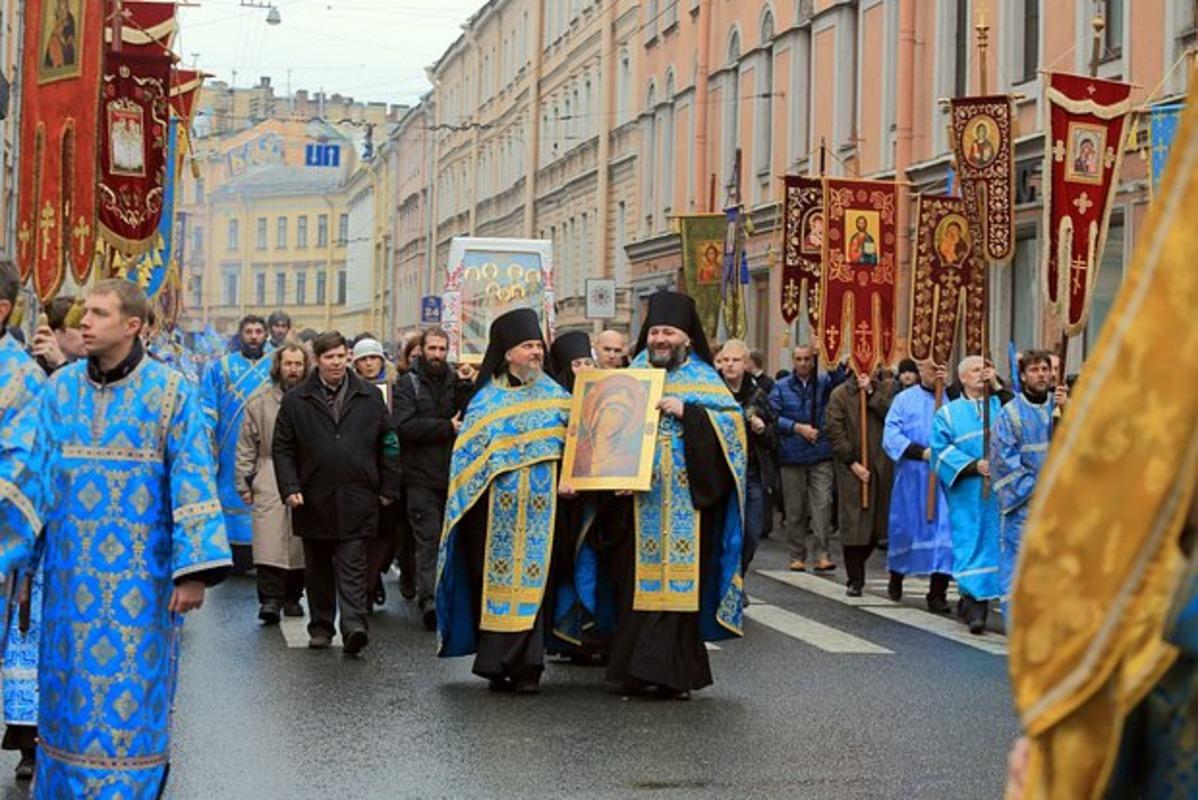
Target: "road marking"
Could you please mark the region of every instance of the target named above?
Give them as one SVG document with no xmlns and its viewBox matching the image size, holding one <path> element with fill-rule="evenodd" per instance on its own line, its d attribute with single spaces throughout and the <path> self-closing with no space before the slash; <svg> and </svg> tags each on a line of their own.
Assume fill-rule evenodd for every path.
<svg viewBox="0 0 1198 800">
<path fill-rule="evenodd" d="M 867 596 L 856 598 L 846 596 L 845 587 L 835 582 L 809 574 L 784 570 L 756 570 L 757 574 L 838 602 L 850 606 L 895 606 L 893 602 L 886 598 Z"/>
<path fill-rule="evenodd" d="M 720 651 L 721 647 L 711 642 L 705 642 L 705 648 L 709 651 Z"/>
<path fill-rule="evenodd" d="M 1003 636 L 990 632 L 980 636 L 971 634 L 958 622 L 947 617 L 934 615 L 914 608 L 902 607 L 870 607 L 862 609 L 869 613 L 922 630 L 927 632 L 994 655 L 1005 656 L 1008 650 Z"/>
<path fill-rule="evenodd" d="M 305 618 L 297 617 L 283 617 L 278 626 L 288 648 L 306 648 L 308 642 L 307 623 Z"/>
<path fill-rule="evenodd" d="M 769 604 L 756 598 L 750 598 L 750 604 L 745 610 L 745 616 L 758 623 L 829 653 L 854 654 L 893 654 L 891 650 L 789 611 Z"/>
<path fill-rule="evenodd" d="M 908 577 L 904 582 L 904 596 L 911 597 L 924 597 L 930 589 L 930 582 L 927 578 L 915 577 Z M 867 588 L 884 594 L 888 590 L 889 580 L 884 578 L 867 580 Z M 955 601 L 960 597 L 955 583 L 951 583 L 946 593 L 946 598 L 950 603 Z"/>
</svg>

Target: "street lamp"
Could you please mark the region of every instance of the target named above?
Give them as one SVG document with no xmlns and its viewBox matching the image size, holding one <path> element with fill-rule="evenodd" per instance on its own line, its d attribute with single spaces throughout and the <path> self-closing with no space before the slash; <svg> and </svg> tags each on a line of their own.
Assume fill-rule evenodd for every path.
<svg viewBox="0 0 1198 800">
<path fill-rule="evenodd" d="M 266 21 L 268 25 L 275 26 L 281 24 L 281 15 L 277 7 L 271 3 L 264 0 L 240 0 L 240 6 L 248 8 L 259 8 L 268 10 Z"/>
</svg>

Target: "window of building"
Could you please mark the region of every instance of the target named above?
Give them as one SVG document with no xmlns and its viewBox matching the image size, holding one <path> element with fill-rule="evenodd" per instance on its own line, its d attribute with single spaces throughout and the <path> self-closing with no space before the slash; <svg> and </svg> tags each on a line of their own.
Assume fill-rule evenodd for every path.
<svg viewBox="0 0 1198 800">
<path fill-rule="evenodd" d="M 954 84 L 955 96 L 960 97 L 969 95 L 969 50 L 973 40 L 970 22 L 969 9 L 969 0 L 956 0 L 955 9 L 955 37 Z"/>
<path fill-rule="evenodd" d="M 278 270 L 275 274 L 275 304 L 281 306 L 285 304 L 286 290 L 286 273 Z"/>
<path fill-rule="evenodd" d="M 203 178 L 199 178 L 194 181 L 195 189 L 195 202 L 202 205 L 205 201 L 205 187 Z"/>
<path fill-rule="evenodd" d="M 1110 311 L 1122 282 L 1125 257 L 1125 230 L 1122 218 L 1116 219 L 1112 216 L 1099 271 L 1094 283 L 1092 306 L 1085 333 L 1086 350 L 1088 355 L 1089 349 L 1097 343 L 1099 335 Z"/>
<path fill-rule="evenodd" d="M 646 45 L 649 45 L 656 38 L 658 30 L 659 7 L 659 0 L 648 0 L 645 4 L 645 20 L 644 24 L 645 38 Z"/>
<path fill-rule="evenodd" d="M 741 43 L 739 31 L 734 30 L 731 36 L 728 51 L 729 64 L 733 65 L 726 79 L 725 144 L 725 166 L 727 170 L 725 184 L 730 186 L 736 151 L 740 146 L 739 131 L 740 121 L 739 117 L 740 105 L 740 74 L 738 64 L 741 54 Z"/>
<path fill-rule="evenodd" d="M 678 0 L 664 0 L 664 7 L 662 11 L 662 32 L 669 32 L 677 23 L 677 16 Z"/>
<path fill-rule="evenodd" d="M 268 222 L 266 217 L 259 217 L 256 221 L 256 248 L 264 251 L 267 247 L 267 228 Z"/>
<path fill-rule="evenodd" d="M 664 228 L 664 219 L 671 213 L 675 187 L 675 152 L 676 148 L 675 131 L 675 77 L 672 69 L 667 73 L 666 88 L 666 104 L 661 113 L 662 167 L 662 186 L 659 199 L 662 215 L 659 226 Z"/>
<path fill-rule="evenodd" d="M 288 219 L 285 217 L 278 217 L 276 231 L 276 248 L 281 249 L 285 249 L 288 245 L 287 239 L 288 229 Z"/>
<path fill-rule="evenodd" d="M 346 301 L 347 277 L 347 271 L 343 269 L 338 271 L 337 276 L 337 282 L 336 305 L 344 305 Z"/>
<path fill-rule="evenodd" d="M 327 285 L 327 275 L 325 271 L 321 270 L 316 273 L 315 286 L 315 303 L 322 306 L 326 303 Z"/>
<path fill-rule="evenodd" d="M 626 48 L 620 51 L 617 79 L 617 118 L 621 124 L 627 121 L 633 116 L 634 112 L 631 96 L 632 86 L 631 63 L 630 54 Z"/>
<path fill-rule="evenodd" d="M 297 240 L 296 244 L 298 248 L 307 248 L 308 244 L 308 217 L 304 215 L 297 216 Z"/>
<path fill-rule="evenodd" d="M 625 201 L 617 202 L 615 224 L 616 246 L 614 255 L 615 261 L 615 278 L 618 287 L 627 286 L 629 279 L 629 263 L 625 248 L 627 241 L 627 210 Z"/>
<path fill-rule="evenodd" d="M 323 248 L 328 247 L 328 236 L 329 234 L 328 215 L 324 214 L 319 214 L 317 220 L 317 247 Z"/>
<path fill-rule="evenodd" d="M 239 250 L 239 219 L 228 219 L 228 225 L 227 238 L 228 242 L 227 245 L 229 250 Z"/>
<path fill-rule="evenodd" d="M 266 304 L 266 275 L 264 271 L 255 272 L 255 282 L 254 301 L 255 305 L 262 306 Z"/>
<path fill-rule="evenodd" d="M 295 301 L 297 305 L 303 305 L 307 303 L 306 294 L 307 273 L 302 271 L 297 273 L 296 278 L 296 297 Z"/>
<path fill-rule="evenodd" d="M 199 309 L 202 305 L 202 275 L 195 275 L 189 278 L 189 304 L 192 309 Z"/>
<path fill-rule="evenodd" d="M 647 95 L 646 112 L 642 118 L 642 142 L 641 153 L 645 159 L 641 170 L 643 233 L 650 236 L 653 232 L 656 213 L 656 200 L 658 183 L 657 168 L 657 150 L 658 146 L 656 124 L 656 89 L 651 80 Z"/>
<path fill-rule="evenodd" d="M 1121 57 L 1124 31 L 1124 0 L 1101 0 L 1101 5 L 1106 24 L 1103 32 L 1104 42 L 1103 60 L 1114 60 Z"/>
<path fill-rule="evenodd" d="M 239 276 L 237 271 L 225 271 L 222 276 L 223 280 L 222 293 L 222 305 L 229 306 L 234 306 L 238 304 L 238 294 Z"/>
<path fill-rule="evenodd" d="M 755 121 L 756 139 L 754 146 L 756 171 L 764 186 L 761 194 L 766 198 L 770 197 L 771 179 L 770 172 L 772 152 L 774 71 L 773 58 L 773 42 L 775 31 L 773 14 L 767 9 L 761 22 L 761 43 L 763 49 L 757 69 L 757 117 Z"/>
<path fill-rule="evenodd" d="M 192 255 L 197 256 L 201 256 L 204 250 L 204 232 L 202 227 L 197 226 L 192 228 L 191 235 L 191 245 Z"/>
<path fill-rule="evenodd" d="M 339 215 L 338 230 L 338 246 L 344 246 L 348 244 L 349 218 L 347 212 Z"/>
<path fill-rule="evenodd" d="M 1022 20 L 1023 30 L 1020 39 L 1021 51 L 1018 64 L 1021 68 L 1020 82 L 1024 82 L 1034 80 L 1039 66 L 1039 52 L 1040 0 L 1021 0 L 1022 8 Z"/>
</svg>

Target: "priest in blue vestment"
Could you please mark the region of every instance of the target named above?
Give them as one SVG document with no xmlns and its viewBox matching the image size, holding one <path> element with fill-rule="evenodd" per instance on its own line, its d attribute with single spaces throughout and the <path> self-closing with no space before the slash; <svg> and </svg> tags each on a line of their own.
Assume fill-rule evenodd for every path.
<svg viewBox="0 0 1198 800">
<path fill-rule="evenodd" d="M 930 584 L 926 599 L 928 609 L 936 613 L 946 613 L 949 609 L 946 595 L 953 568 L 953 550 L 949 511 L 944 488 L 935 480 L 933 514 L 928 519 L 928 487 L 932 481 L 930 441 L 936 405 L 935 393 L 937 381 L 944 385 L 944 369 L 930 360 L 918 363 L 919 382 L 894 396 L 884 424 L 882 447 L 896 465 L 889 511 L 889 541 L 887 556 L 890 575 L 888 590 L 890 597 L 897 602 L 901 599 L 904 579 L 907 575 L 930 576 Z"/>
<path fill-rule="evenodd" d="M 487 350 L 452 453 L 445 519 L 438 558 L 436 597 L 438 653 L 442 658 L 476 654 L 472 672 L 488 680 L 493 690 L 530 694 L 537 693 L 543 666 L 548 615 L 547 590 L 559 582 L 572 557 L 567 536 L 555 535 L 559 488 L 558 477 L 569 413 L 570 395 L 544 371 L 545 346 L 537 315 L 529 309 L 515 309 L 497 318 L 491 325 Z"/>
<path fill-rule="evenodd" d="M 995 422 L 991 458 L 993 466 L 994 490 L 997 494 L 1000 516 L 1000 571 L 1004 607 L 1013 581 L 1022 535 L 1039 475 L 1047 456 L 1055 407 L 1063 408 L 1067 402 L 1068 392 L 1066 386 L 1050 387 L 1054 374 L 1051 365 L 1051 354 L 1042 350 L 1030 350 L 1021 354 L 1018 360 L 1021 390 L 1015 397 L 1004 405 Z"/>
<path fill-rule="evenodd" d="M 88 357 L 54 373 L 38 403 L 37 452 L 46 507 L 43 612 L 39 672 L 39 746 L 35 782 L 37 797 L 152 798 L 160 796 L 168 774 L 170 713 L 175 680 L 180 614 L 201 607 L 207 587 L 221 580 L 232 564 L 214 479 L 215 467 L 196 390 L 180 373 L 146 356 L 138 334 L 149 308 L 143 291 L 129 280 L 100 281 L 87 294 L 82 330 Z"/>
<path fill-rule="evenodd" d="M 252 510 L 241 497 L 236 484 L 236 448 L 246 407 L 251 396 L 269 381 L 270 359 L 265 357 L 267 332 L 265 320 L 255 315 L 248 315 L 239 322 L 239 350 L 228 354 L 209 365 L 204 374 L 200 396 L 206 425 L 217 462 L 216 480 L 228 538 L 233 549 L 238 569 L 248 568 L 252 561 Z"/>
<path fill-rule="evenodd" d="M 986 384 L 993 379 L 993 370 L 978 356 L 969 356 L 961 361 L 958 370 L 963 392 L 960 397 L 944 406 L 934 416 L 930 446 L 932 466 L 946 491 L 953 547 L 953 574 L 961 595 L 958 612 L 973 634 L 984 634 L 991 600 L 1001 597 L 998 536 L 999 520 L 996 492 L 984 489 L 983 483 L 991 478 L 991 469 L 984 450 L 984 403 L 989 402 L 991 426 L 1001 410 L 999 398 L 986 394 Z"/>
<path fill-rule="evenodd" d="M 654 451 L 650 491 L 618 494 L 600 501 L 599 517 L 587 539 L 607 553 L 612 564 L 616 616 L 606 679 L 628 692 L 681 700 L 713 682 L 705 642 L 741 636 L 744 595 L 741 569 L 747 465 L 747 439 L 744 412 L 711 364 L 712 356 L 692 298 L 675 292 L 658 292 L 650 297 L 646 318 L 637 342 L 632 367 L 661 369 L 666 372 Z M 581 573 L 576 581 L 588 610 L 597 614 L 602 587 L 596 579 Z"/>
</svg>

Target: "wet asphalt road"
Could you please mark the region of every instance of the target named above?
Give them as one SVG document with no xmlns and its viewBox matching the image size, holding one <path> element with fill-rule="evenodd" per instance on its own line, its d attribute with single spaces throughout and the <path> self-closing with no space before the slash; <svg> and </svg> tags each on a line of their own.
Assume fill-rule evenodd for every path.
<svg viewBox="0 0 1198 800">
<path fill-rule="evenodd" d="M 604 685 L 601 670 L 551 662 L 538 697 L 495 695 L 470 674 L 469 659 L 439 660 L 433 656 L 433 636 L 422 631 L 415 613 L 390 582 L 388 605 L 373 617 L 370 646 L 361 660 L 288 645 L 281 630 L 258 625 L 253 580 L 238 577 L 217 588 L 186 627 L 174 732 L 170 798 L 501 798 L 550 797 L 609 798 L 950 798 L 966 800 L 1001 797 L 1005 752 L 1017 729 L 1002 657 L 842 604 L 840 587 L 829 581 L 827 597 L 751 573 L 748 583 L 759 616 L 786 623 L 770 627 L 750 618 L 744 638 L 710 653 L 716 683 L 686 703 L 623 697 Z M 752 569 L 785 570 L 786 553 L 780 544 L 765 542 Z M 14 755 L 6 752 L 0 758 L 0 797 L 24 797 L 11 778 Z M 906 599 L 907 614 L 923 620 L 920 597 Z M 885 591 L 878 558 L 870 572 L 875 591 Z M 791 624 L 795 613 L 815 624 L 813 634 Z M 855 652 L 859 641 L 884 652 Z"/>
</svg>

